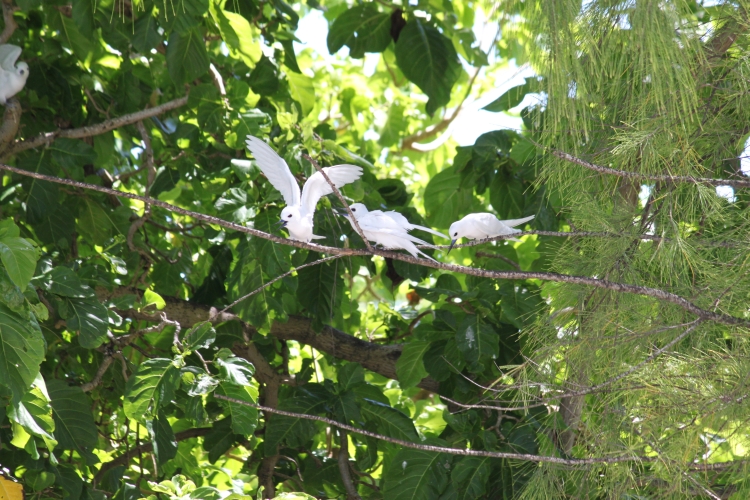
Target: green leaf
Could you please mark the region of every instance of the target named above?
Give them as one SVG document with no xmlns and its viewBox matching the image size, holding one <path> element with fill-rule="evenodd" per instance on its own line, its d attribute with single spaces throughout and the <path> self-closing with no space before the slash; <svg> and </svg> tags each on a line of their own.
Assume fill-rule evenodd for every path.
<svg viewBox="0 0 750 500">
<path fill-rule="evenodd" d="M 95 299 L 80 299 L 66 298 L 65 301 L 68 311 L 63 317 L 66 321 L 68 330 L 80 332 L 79 342 L 82 347 L 93 349 L 99 346 L 106 341 L 108 328 L 108 315 L 107 308 L 100 302 Z"/>
<path fill-rule="evenodd" d="M 314 80 L 303 74 L 289 73 L 286 76 L 288 81 L 291 95 L 294 100 L 299 103 L 302 109 L 303 118 L 305 117 L 315 108 L 316 98 Z"/>
<path fill-rule="evenodd" d="M 472 190 L 460 187 L 461 177 L 451 167 L 439 173 L 430 180 L 424 192 L 424 200 L 427 217 L 430 226 L 440 228 L 447 228 L 454 222 L 460 218 L 460 214 L 465 214 L 471 206 L 473 195 Z"/>
<path fill-rule="evenodd" d="M 0 239 L 0 259 L 11 280 L 22 290 L 24 290 L 33 276 L 36 267 L 37 255 L 37 250 L 29 241 L 24 238 L 16 237 L 4 237 Z"/>
<path fill-rule="evenodd" d="M 339 367 L 337 371 L 337 383 L 340 393 L 365 382 L 364 374 L 364 370 L 359 363 L 347 363 L 344 365 Z"/>
<path fill-rule="evenodd" d="M 59 448 L 69 450 L 74 450 L 84 457 L 89 457 L 96 446 L 98 441 L 98 431 L 91 410 L 91 399 L 77 386 L 69 386 L 61 380 L 50 380 L 47 384 L 48 391 L 50 396 L 55 424 L 55 438 L 57 439 Z"/>
<path fill-rule="evenodd" d="M 134 48 L 142 54 L 149 54 L 151 50 L 157 46 L 161 40 L 161 36 L 158 31 L 158 26 L 156 17 L 147 12 L 140 17 L 135 23 L 134 32 L 131 42 Z"/>
<path fill-rule="evenodd" d="M 205 436 L 203 444 L 204 449 L 208 452 L 208 456 L 209 462 L 213 463 L 231 448 L 236 441 L 236 436 L 232 431 L 230 424 L 231 418 L 226 418 L 214 422 L 211 431 Z"/>
<path fill-rule="evenodd" d="M 497 214 L 500 219 L 508 219 L 521 218 L 524 213 L 524 187 L 520 180 L 508 177 L 499 172 L 494 177 L 490 187 L 490 201 Z"/>
<path fill-rule="evenodd" d="M 432 116 L 437 109 L 448 104 L 452 88 L 460 76 L 462 69 L 452 42 L 435 28 L 426 24 L 420 18 L 412 17 L 400 33 L 395 50 L 397 64 L 405 76 L 419 87 L 429 98 L 426 108 L 427 113 Z"/>
<path fill-rule="evenodd" d="M 276 447 L 285 441 L 290 447 L 303 446 L 312 436 L 316 430 L 314 423 L 308 420 L 275 415 L 267 420 L 265 439 L 265 447 L 266 453 L 275 453 Z M 322 385 L 310 383 L 293 389 L 289 397 L 284 398 L 279 405 L 279 409 L 292 412 L 313 415 L 323 412 L 330 398 L 330 394 Z"/>
<path fill-rule="evenodd" d="M 373 400 L 365 399 L 360 408 L 360 411 L 364 419 L 375 424 L 381 434 L 406 441 L 418 442 L 418 435 L 416 429 L 412 420 L 401 412 L 387 405 Z"/>
<path fill-rule="evenodd" d="M 450 465 L 450 456 L 427 451 L 410 449 L 401 449 L 392 459 L 389 463 L 383 479 L 383 497 L 392 500 L 429 500 L 437 498 L 448 482 L 448 472 Z"/>
<path fill-rule="evenodd" d="M 472 151 L 472 160 L 475 167 L 482 168 L 493 168 L 497 163 L 501 156 L 505 156 L 510 153 L 515 135 L 513 132 L 501 130 L 486 133 L 481 135 L 476 141 Z"/>
<path fill-rule="evenodd" d="M 58 29 L 60 34 L 60 38 L 64 44 L 68 46 L 80 61 L 86 60 L 92 50 L 92 46 L 88 38 L 81 33 L 75 20 L 64 15 L 60 11 L 54 10 L 49 13 L 52 16 L 50 24 Z"/>
<path fill-rule="evenodd" d="M 202 322 L 193 326 L 185 335 L 182 342 L 185 348 L 189 350 L 202 349 L 208 348 L 216 339 L 216 333 L 210 322 Z"/>
<path fill-rule="evenodd" d="M 261 58 L 263 54 L 260 46 L 258 42 L 258 31 L 249 22 L 246 18 L 239 14 L 222 10 L 211 4 L 211 12 L 218 25 L 222 37 L 233 54 L 237 53 L 248 67 L 253 67 Z"/>
<path fill-rule="evenodd" d="M 59 138 L 52 143 L 49 147 L 53 161 L 62 167 L 69 170 L 80 169 L 82 165 L 93 164 L 97 158 L 94 148 L 82 140 L 65 138 Z"/>
<path fill-rule="evenodd" d="M 254 93 L 265 96 L 275 94 L 279 87 L 279 81 L 275 64 L 265 56 L 262 56 L 260 60 L 252 70 L 247 82 Z"/>
<path fill-rule="evenodd" d="M 426 370 L 423 362 L 423 358 L 425 354 L 429 349 L 432 344 L 428 341 L 414 341 L 405 345 L 401 354 L 396 364 L 396 373 L 402 389 L 414 387 L 423 379 L 429 375 Z"/>
<path fill-rule="evenodd" d="M 463 354 L 468 363 L 475 363 L 489 359 L 495 359 L 498 355 L 498 351 L 499 337 L 491 326 L 482 322 L 479 317 L 475 315 L 471 315 L 466 318 L 457 329 L 455 337 L 457 346 Z"/>
<path fill-rule="evenodd" d="M 536 79 L 527 79 L 525 84 L 511 88 L 498 98 L 483 108 L 482 109 L 492 112 L 500 112 L 509 110 L 519 105 L 527 94 L 538 90 L 539 85 Z"/>
<path fill-rule="evenodd" d="M 23 427 L 25 431 L 32 435 L 42 438 L 50 451 L 57 445 L 53 434 L 55 430 L 55 422 L 52 416 L 52 410 L 45 390 L 43 391 L 35 382 L 35 386 L 24 395 L 22 401 L 17 404 L 9 406 L 7 413 L 9 420 Z M 41 380 L 41 374 L 36 380 Z"/>
<path fill-rule="evenodd" d="M 39 224 L 46 220 L 54 211 L 58 205 L 59 193 L 58 186 L 51 182 L 38 180 L 33 178 L 24 180 L 24 186 L 28 196 L 26 199 L 26 220 L 31 224 Z M 45 175 L 54 176 L 57 174 L 51 168 L 48 155 L 44 152 L 40 153 L 33 153 L 19 160 L 19 167 L 28 171 Z"/>
<path fill-rule="evenodd" d="M 90 199 L 85 199 L 79 215 L 77 227 L 80 234 L 93 243 L 100 245 L 105 245 L 109 240 L 112 234 L 114 228 L 110 217 L 98 203 Z"/>
<path fill-rule="evenodd" d="M 353 7 L 339 15 L 329 29 L 327 40 L 328 49 L 331 54 L 335 54 L 339 49 L 345 45 L 349 47 L 351 57 L 357 59 L 364 57 L 365 52 L 383 52 L 388 46 L 391 40 L 390 28 L 391 28 L 390 14 L 379 12 L 375 3 L 364 3 L 364 4 Z"/>
<path fill-rule="evenodd" d="M 31 324 L 28 318 L 19 316 L 4 305 L 0 304 L 0 388 L 9 388 L 13 401 L 19 402 L 39 372 L 39 367 L 44 358 L 46 345 L 41 332 L 35 322 Z"/>
<path fill-rule="evenodd" d="M 301 305 L 307 309 L 316 319 L 316 325 L 321 325 L 331 319 L 337 300 L 343 292 L 343 287 L 338 273 L 341 269 L 335 261 L 331 263 L 325 263 L 301 269 L 298 273 L 298 280 L 297 297 Z M 319 258 L 319 254 L 310 251 L 306 262 L 311 262 Z"/>
<path fill-rule="evenodd" d="M 88 286 L 84 284 L 70 268 L 63 266 L 57 266 L 50 271 L 46 278 L 48 278 L 47 287 L 48 291 L 61 296 L 73 298 L 91 298 L 95 296 L 95 291 Z"/>
<path fill-rule="evenodd" d="M 157 417 L 147 424 L 152 439 L 154 453 L 157 459 L 158 464 L 162 465 L 176 456 L 178 444 L 176 440 L 171 426 L 163 410 L 160 409 L 157 414 Z"/>
<path fill-rule="evenodd" d="M 386 123 L 380 131 L 380 138 L 378 142 L 382 147 L 390 147 L 397 144 L 407 129 L 408 125 L 408 119 L 405 106 L 398 103 L 393 103 L 389 108 Z"/>
<path fill-rule="evenodd" d="M 167 68 L 170 76 L 174 84 L 178 86 L 196 79 L 200 77 L 208 71 L 210 62 L 205 47 L 202 35 L 198 29 L 191 29 L 185 33 L 181 33 L 174 31 L 170 36 L 166 54 Z"/>
<path fill-rule="evenodd" d="M 161 358 L 154 358 L 146 361 L 139 365 L 138 370 L 128 381 L 125 393 L 123 408 L 126 416 L 145 424 L 149 417 L 153 417 L 161 406 L 171 401 L 179 384 L 179 371 L 173 364 L 171 359 Z"/>
<path fill-rule="evenodd" d="M 72 18 L 74 22 L 83 36 L 89 39 L 93 38 L 94 26 L 94 3 L 90 0 L 72 0 Z"/>
<path fill-rule="evenodd" d="M 222 379 L 230 383 L 243 386 L 248 386 L 252 384 L 252 377 L 256 370 L 250 362 L 242 358 L 233 355 L 222 358 L 218 354 L 214 361 L 218 365 Z"/>
<path fill-rule="evenodd" d="M 451 481 L 458 494 L 458 500 L 471 500 L 483 497 L 485 495 L 486 485 L 490 475 L 491 469 L 491 459 L 487 457 L 463 457 L 454 468 L 451 474 Z"/>
<path fill-rule="evenodd" d="M 258 412 L 255 408 L 235 402 L 218 399 L 219 402 L 225 410 L 226 415 L 231 416 L 232 430 L 235 434 L 239 434 L 247 436 L 252 435 L 258 423 Z M 223 382 L 216 388 L 216 393 L 231 398 L 253 404 L 257 404 L 258 392 L 256 385 L 239 386 L 232 383 Z"/>
</svg>

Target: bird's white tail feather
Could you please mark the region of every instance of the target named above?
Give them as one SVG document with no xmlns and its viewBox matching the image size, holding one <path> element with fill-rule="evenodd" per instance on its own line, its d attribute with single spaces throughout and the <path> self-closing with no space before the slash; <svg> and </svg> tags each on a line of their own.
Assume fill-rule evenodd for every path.
<svg viewBox="0 0 750 500">
<path fill-rule="evenodd" d="M 439 236 L 446 239 L 450 239 L 448 236 L 438 231 L 436 231 L 430 228 L 418 225 L 412 225 L 414 230 L 415 229 L 416 229 L 428 232 L 437 236 Z"/>
<path fill-rule="evenodd" d="M 535 214 L 527 217 L 519 219 L 503 220 L 501 222 L 506 225 L 510 227 L 514 227 L 523 224 L 532 220 L 535 218 Z"/>
</svg>

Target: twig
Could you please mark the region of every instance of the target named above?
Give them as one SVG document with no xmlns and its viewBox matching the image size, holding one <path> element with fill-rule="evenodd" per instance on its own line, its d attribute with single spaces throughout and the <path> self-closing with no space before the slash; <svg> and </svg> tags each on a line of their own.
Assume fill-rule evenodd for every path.
<svg viewBox="0 0 750 500">
<path fill-rule="evenodd" d="M 605 463 L 644 462 L 655 462 L 655 457 L 639 456 L 597 457 L 581 459 L 569 459 L 551 456 L 489 451 L 472 449 L 464 449 L 414 443 L 364 430 L 323 417 L 285 411 L 254 404 L 237 399 L 215 394 L 214 397 L 241 405 L 252 407 L 264 412 L 294 418 L 298 418 L 322 422 L 334 427 L 395 444 L 403 447 L 438 453 L 443 453 L 462 456 L 475 456 L 517 460 L 544 463 L 552 463 L 573 466 L 578 466 Z"/>
<path fill-rule="evenodd" d="M 615 169 L 594 164 L 586 161 L 564 152 L 548 148 L 547 149 L 554 156 L 596 172 L 627 178 L 647 180 L 656 182 L 675 183 L 705 184 L 712 186 L 721 186 L 726 185 L 737 188 L 744 187 L 750 187 L 750 180 L 722 179 L 700 177 L 684 176 L 660 175 L 652 175 Z M 534 143 L 537 147 L 544 148 L 540 144 Z"/>
<path fill-rule="evenodd" d="M 374 253 L 374 250 L 361 228 L 357 220 L 354 216 L 347 202 L 336 186 L 330 179 L 325 172 L 313 158 L 306 154 L 302 154 L 302 157 L 311 162 L 318 172 L 320 172 L 326 181 L 330 186 L 337 197 L 344 206 L 349 216 L 350 221 L 355 228 L 358 234 L 364 242 L 366 247 L 370 252 Z"/>
<path fill-rule="evenodd" d="M 82 392 L 88 392 L 92 390 L 100 384 L 104 375 L 109 367 L 114 361 L 114 355 L 106 355 L 104 358 L 95 375 L 90 382 L 85 383 L 81 385 Z"/>
<path fill-rule="evenodd" d="M 0 170 L 6 170 L 21 175 L 66 185 L 83 188 L 149 203 L 183 215 L 278 243 L 317 252 L 343 256 L 363 256 L 378 255 L 426 267 L 491 279 L 523 280 L 534 279 L 594 287 L 620 293 L 626 293 L 645 296 L 673 304 L 703 319 L 727 325 L 750 326 L 750 320 L 707 310 L 699 307 L 683 297 L 663 290 L 644 286 L 627 284 L 596 278 L 547 272 L 517 271 L 493 271 L 417 258 L 391 251 L 375 250 L 371 252 L 358 249 L 331 247 L 284 238 L 226 221 L 219 218 L 187 210 L 159 200 L 81 182 L 49 176 L 21 169 L 0 163 Z"/>
<path fill-rule="evenodd" d="M 217 316 L 224 313 L 242 301 L 258 293 L 281 279 L 294 273 L 304 268 L 320 264 L 332 260 L 344 257 L 346 255 L 335 255 L 319 259 L 315 261 L 298 266 L 285 273 L 284 273 L 269 281 L 258 288 L 236 300 L 218 312 L 213 312 L 209 321 L 212 321 Z"/>
<path fill-rule="evenodd" d="M 3 153 L 3 158 L 30 149 L 51 144 L 56 138 L 80 138 L 89 137 L 102 134 L 126 125 L 132 124 L 158 115 L 163 113 L 184 106 L 189 98 L 185 96 L 165 103 L 155 107 L 146 109 L 133 113 L 114 118 L 97 124 L 75 129 L 67 129 L 44 133 L 32 138 L 25 140 L 16 142 Z"/>
<path fill-rule="evenodd" d="M 350 467 L 348 449 L 348 436 L 345 430 L 339 429 L 340 446 L 338 456 L 337 458 L 339 471 L 346 491 L 347 500 L 362 500 L 358 493 L 355 485 L 352 480 L 349 468 Z"/>
</svg>

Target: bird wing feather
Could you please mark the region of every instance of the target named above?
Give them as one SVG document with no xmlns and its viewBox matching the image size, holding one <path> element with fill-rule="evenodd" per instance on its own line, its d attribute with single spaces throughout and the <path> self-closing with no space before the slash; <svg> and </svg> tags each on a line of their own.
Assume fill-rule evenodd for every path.
<svg viewBox="0 0 750 500">
<path fill-rule="evenodd" d="M 288 206 L 299 206 L 300 200 L 300 192 L 299 187 L 287 164 L 270 146 L 260 139 L 248 134 L 246 143 L 248 148 L 254 156 L 259 167 L 271 183 L 281 194 Z"/>
<path fill-rule="evenodd" d="M 315 172 L 305 183 L 302 190 L 301 201 L 301 206 L 303 213 L 307 214 L 314 213 L 317 203 L 321 197 L 331 194 L 334 191 L 320 172 Z M 330 167 L 323 168 L 323 170 L 334 185 L 338 188 L 355 181 L 360 178 L 363 172 L 361 167 L 347 164 L 343 164 Z"/>
<path fill-rule="evenodd" d="M 20 56 L 22 52 L 21 47 L 15 45 L 9 44 L 0 45 L 0 67 L 5 70 L 11 72 L 15 71 L 15 65 L 17 60 Z"/>
</svg>

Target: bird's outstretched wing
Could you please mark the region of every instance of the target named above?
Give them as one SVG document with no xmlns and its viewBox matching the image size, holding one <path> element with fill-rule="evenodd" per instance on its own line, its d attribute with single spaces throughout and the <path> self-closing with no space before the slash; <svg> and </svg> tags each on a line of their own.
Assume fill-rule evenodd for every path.
<svg viewBox="0 0 750 500">
<path fill-rule="evenodd" d="M 317 203 L 321 197 L 332 193 L 334 191 L 320 172 L 315 172 L 305 183 L 302 190 L 301 201 L 301 208 L 304 213 L 314 213 Z M 334 185 L 338 188 L 355 181 L 360 178 L 363 172 L 362 168 L 354 165 L 345 164 L 322 168 L 326 174 Z"/>
<path fill-rule="evenodd" d="M 287 164 L 270 146 L 260 139 L 248 134 L 246 143 L 248 148 L 254 156 L 259 167 L 268 179 L 271 184 L 279 191 L 284 199 L 286 204 L 290 206 L 299 206 L 300 200 L 300 192 L 299 187 Z"/>
<path fill-rule="evenodd" d="M 11 72 L 15 71 L 15 65 L 17 60 L 20 56 L 22 52 L 21 47 L 15 45 L 9 44 L 0 45 L 0 68 Z"/>
</svg>

